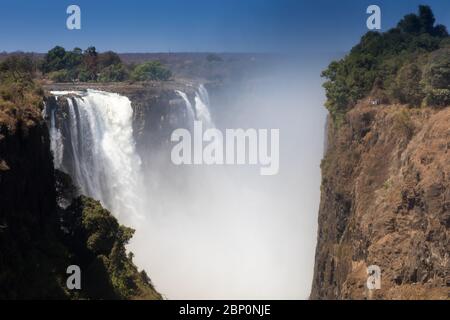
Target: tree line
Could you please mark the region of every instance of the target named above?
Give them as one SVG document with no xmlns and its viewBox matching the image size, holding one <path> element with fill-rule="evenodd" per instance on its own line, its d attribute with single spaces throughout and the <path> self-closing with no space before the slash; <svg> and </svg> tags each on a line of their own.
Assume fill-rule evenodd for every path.
<svg viewBox="0 0 450 320">
<path fill-rule="evenodd" d="M 326 106 L 334 119 L 339 119 L 360 100 L 368 96 L 380 103 L 400 103 L 412 106 L 445 106 L 450 104 L 450 44 L 449 35 L 445 26 L 435 24 L 435 17 L 429 6 L 419 6 L 418 14 L 408 14 L 398 23 L 396 27 L 384 33 L 370 31 L 363 36 L 360 41 L 343 59 L 332 62 L 322 74 L 326 81 L 323 86 L 326 90 L 327 101 Z"/>
<path fill-rule="evenodd" d="M 138 64 L 125 64 L 116 52 L 110 51 L 99 53 L 94 46 L 89 47 L 85 50 L 78 48 L 71 50 L 67 50 L 60 46 L 56 46 L 48 51 L 42 59 L 37 59 L 32 55 L 20 53 L 9 56 L 0 63 L 0 77 L 15 80 L 40 77 L 46 79 L 56 82 L 109 82 L 132 81 L 168 81 L 172 76 L 171 71 L 158 60 L 148 61 Z"/>
<path fill-rule="evenodd" d="M 135 65 L 126 65 L 122 61 L 117 53 L 110 51 L 102 53 L 98 53 L 95 47 L 89 47 L 84 51 L 77 47 L 71 51 L 66 51 L 63 47 L 57 46 L 47 52 L 40 64 L 40 68 L 45 76 L 54 81 L 59 82 L 66 82 L 77 81 L 88 82 L 93 81 L 108 82 L 125 81 L 130 80 L 135 81 L 158 80 L 166 81 L 170 79 L 172 75 L 170 71 L 158 61 L 150 61 Z"/>
</svg>

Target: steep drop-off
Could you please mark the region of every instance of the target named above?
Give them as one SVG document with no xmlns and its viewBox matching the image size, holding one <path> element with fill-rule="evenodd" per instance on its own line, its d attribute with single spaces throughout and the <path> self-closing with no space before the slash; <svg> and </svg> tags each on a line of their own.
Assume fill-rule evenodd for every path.
<svg viewBox="0 0 450 320">
<path fill-rule="evenodd" d="M 161 299 L 161 295 L 156 292 L 145 272 L 138 272 L 132 261 L 132 255 L 126 255 L 125 245 L 133 234 L 133 230 L 119 225 L 116 219 L 96 201 L 83 197 L 76 197 L 69 177 L 54 169 L 48 129 L 42 116 L 43 104 L 43 91 L 25 92 L 25 96 L 33 99 L 22 100 L 23 105 L 5 100 L 0 100 L 0 299 L 9 299 Z M 68 290 L 66 286 L 67 273 L 65 268 L 74 264 L 80 266 L 82 272 L 81 283 L 81 290 Z M 71 203 L 67 209 L 58 205 Z"/>
<path fill-rule="evenodd" d="M 33 107 L 2 108 L 0 114 L 0 273 L 0 298 L 34 298 L 65 297 L 62 287 L 64 271 L 60 261 L 66 258 L 64 250 L 60 248 L 55 240 L 56 222 L 55 181 L 48 132 L 38 109 Z"/>
<path fill-rule="evenodd" d="M 450 267 L 449 255 L 450 193 L 450 108 L 434 109 L 430 108 L 410 109 L 401 105 L 373 105 L 369 99 L 361 102 L 346 114 L 340 126 L 329 120 L 327 149 L 322 164 L 322 181 L 318 236 L 312 292 L 310 298 L 315 299 L 448 299 L 450 281 L 448 271 Z M 377 290 L 367 290 L 367 268 L 371 264 L 381 268 L 381 288 Z"/>
</svg>

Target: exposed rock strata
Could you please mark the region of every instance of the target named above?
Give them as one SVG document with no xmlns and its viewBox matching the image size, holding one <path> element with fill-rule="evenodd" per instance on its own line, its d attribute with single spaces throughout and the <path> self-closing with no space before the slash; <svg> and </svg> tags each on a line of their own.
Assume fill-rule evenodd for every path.
<svg viewBox="0 0 450 320">
<path fill-rule="evenodd" d="M 366 100 L 347 113 L 344 123 L 338 128 L 330 121 L 328 125 L 328 146 L 322 164 L 322 189 L 319 216 L 319 225 L 313 284 L 311 299 L 449 299 L 450 281 L 449 277 L 450 263 L 450 108 L 435 110 L 429 108 L 421 109 L 409 109 L 403 106 L 371 106 Z M 381 289 L 369 291 L 366 287 L 368 265 L 378 265 L 381 269 Z"/>
</svg>

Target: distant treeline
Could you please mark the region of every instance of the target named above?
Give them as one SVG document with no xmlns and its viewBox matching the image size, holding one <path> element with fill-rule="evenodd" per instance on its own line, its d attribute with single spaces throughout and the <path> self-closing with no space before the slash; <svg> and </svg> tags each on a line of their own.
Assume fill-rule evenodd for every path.
<svg viewBox="0 0 450 320">
<path fill-rule="evenodd" d="M 57 82 L 65 82 L 78 81 L 87 82 L 91 81 L 110 82 L 123 81 L 130 80 L 135 81 L 158 80 L 169 80 L 172 75 L 171 72 L 158 61 L 150 61 L 135 65 L 123 63 L 118 54 L 114 52 L 110 51 L 102 53 L 98 53 L 95 47 L 90 47 L 83 51 L 79 48 L 76 48 L 71 51 L 67 51 L 60 46 L 56 46 L 48 52 L 38 66 L 45 77 Z"/>
<path fill-rule="evenodd" d="M 162 81 L 168 81 L 172 76 L 172 72 L 158 60 L 144 61 L 141 63 L 124 63 L 117 53 L 110 51 L 101 53 L 97 52 L 95 47 L 90 47 L 85 50 L 78 48 L 68 51 L 59 46 L 55 46 L 45 54 L 31 54 L 18 52 L 12 54 L 0 53 L 0 65 L 9 70 L 14 66 L 21 66 L 21 71 L 25 71 L 34 77 L 42 78 L 57 82 L 107 82 L 130 81 L 145 81 L 149 80 Z"/>
<path fill-rule="evenodd" d="M 332 62 L 321 75 L 328 80 L 323 84 L 326 90 L 327 100 L 326 105 L 334 119 L 340 118 L 361 99 L 369 96 L 377 103 L 400 103 L 416 106 L 426 105 L 431 106 L 445 106 L 450 104 L 450 44 L 449 35 L 445 26 L 435 24 L 434 14 L 429 6 L 420 6 L 418 14 L 410 14 L 405 16 L 396 27 L 384 33 L 375 32 L 371 31 L 364 35 L 359 43 L 341 60 Z"/>
</svg>

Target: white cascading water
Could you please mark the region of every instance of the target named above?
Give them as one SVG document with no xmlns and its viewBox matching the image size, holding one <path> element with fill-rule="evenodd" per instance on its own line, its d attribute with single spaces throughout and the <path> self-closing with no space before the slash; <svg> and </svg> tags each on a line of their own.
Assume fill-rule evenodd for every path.
<svg viewBox="0 0 450 320">
<path fill-rule="evenodd" d="M 179 90 L 175 90 L 175 92 L 184 100 L 186 107 L 189 121 L 188 119 L 188 121 L 193 123 L 193 122 L 195 119 L 196 118 L 194 109 L 193 109 L 192 105 L 187 96 L 186 93 L 183 92 Z"/>
<path fill-rule="evenodd" d="M 85 94 L 80 92 L 72 98 L 67 98 L 69 109 L 70 133 L 70 146 L 65 146 L 72 149 L 72 172 L 70 172 L 75 184 L 80 188 L 81 193 L 98 200 L 124 223 L 134 224 L 142 215 L 142 202 L 139 194 L 142 189 L 141 178 L 141 160 L 136 151 L 132 128 L 132 118 L 133 112 L 130 100 L 126 97 L 117 94 L 88 89 Z M 52 144 L 58 145 L 62 143 L 57 134 L 52 134 Z M 74 92 L 52 92 L 56 95 L 65 95 Z"/>
<path fill-rule="evenodd" d="M 205 87 L 201 84 L 195 94 L 195 103 L 193 107 L 187 96 L 187 94 L 177 89 L 176 92 L 185 102 L 188 114 L 189 120 L 192 124 L 194 120 L 202 121 L 205 128 L 214 128 L 215 126 L 212 120 L 211 115 L 209 109 L 209 96 L 207 91 Z"/>
<path fill-rule="evenodd" d="M 206 89 L 203 85 L 200 85 L 195 97 L 195 111 L 196 109 L 197 120 L 202 121 L 204 125 L 206 125 L 211 128 L 215 127 L 214 123 L 212 121 L 211 115 L 209 109 L 209 97 L 208 93 Z"/>
<path fill-rule="evenodd" d="M 56 169 L 60 169 L 62 164 L 64 147 L 61 131 L 56 127 L 55 111 L 54 108 L 51 112 L 50 119 L 50 131 L 49 129 L 50 137 L 50 146 L 54 159 L 54 165 Z"/>
</svg>

